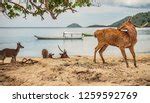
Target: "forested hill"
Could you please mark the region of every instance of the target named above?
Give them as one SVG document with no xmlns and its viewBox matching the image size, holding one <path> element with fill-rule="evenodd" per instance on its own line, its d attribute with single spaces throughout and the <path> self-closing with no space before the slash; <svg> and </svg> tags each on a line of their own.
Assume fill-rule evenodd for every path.
<svg viewBox="0 0 150 103">
<path fill-rule="evenodd" d="M 80 25 L 76 23 L 73 23 L 69 25 L 66 27 L 73 28 L 79 28 L 83 26 L 80 26 Z"/>
<path fill-rule="evenodd" d="M 108 26 L 114 27 L 117 27 L 118 26 L 128 19 L 130 17 L 132 17 L 132 19 L 131 19 L 134 24 L 138 27 L 150 27 L 150 11 L 146 12 L 142 13 L 144 12 L 140 13 L 139 13 L 133 16 L 128 16 Z"/>
</svg>

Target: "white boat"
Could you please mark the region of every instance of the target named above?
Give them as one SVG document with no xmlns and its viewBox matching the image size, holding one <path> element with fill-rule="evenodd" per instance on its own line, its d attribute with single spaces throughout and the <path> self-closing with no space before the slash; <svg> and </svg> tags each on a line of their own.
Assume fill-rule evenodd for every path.
<svg viewBox="0 0 150 103">
<path fill-rule="evenodd" d="M 63 36 L 61 37 L 53 37 L 39 36 L 35 35 L 33 36 L 40 40 L 74 40 L 81 39 L 82 41 L 83 37 L 82 33 L 75 33 L 67 32 L 63 32 Z"/>
<path fill-rule="evenodd" d="M 40 40 L 70 40 L 83 39 L 82 37 L 49 37 L 37 36 L 35 35 L 33 36 Z"/>
</svg>

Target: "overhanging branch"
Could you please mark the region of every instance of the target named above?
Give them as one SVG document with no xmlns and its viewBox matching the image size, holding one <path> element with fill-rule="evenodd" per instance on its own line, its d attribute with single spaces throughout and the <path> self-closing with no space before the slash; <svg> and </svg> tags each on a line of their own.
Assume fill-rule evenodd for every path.
<svg viewBox="0 0 150 103">
<path fill-rule="evenodd" d="M 29 0 L 29 5 L 27 5 L 27 7 L 22 6 L 22 5 L 15 2 L 7 2 L 1 3 L 2 7 L 4 11 L 9 18 L 13 18 L 21 15 L 17 13 L 21 13 L 19 12 L 23 13 L 25 15 L 24 18 L 26 18 L 27 14 L 30 14 L 34 16 L 39 16 L 37 15 L 41 16 L 42 21 L 44 19 L 43 15 L 45 14 L 43 13 L 48 13 L 52 18 L 53 19 L 57 19 L 57 18 L 60 14 L 65 12 L 69 10 L 73 11 L 71 12 L 73 13 L 78 12 L 75 9 L 75 7 L 80 6 L 80 7 L 82 6 L 86 6 L 87 2 L 89 0 L 76 0 L 79 2 L 71 3 L 70 4 L 69 0 L 64 0 L 60 1 L 52 0 L 51 1 L 47 0 L 43 0 L 43 2 L 39 2 L 38 5 L 31 0 Z"/>
</svg>

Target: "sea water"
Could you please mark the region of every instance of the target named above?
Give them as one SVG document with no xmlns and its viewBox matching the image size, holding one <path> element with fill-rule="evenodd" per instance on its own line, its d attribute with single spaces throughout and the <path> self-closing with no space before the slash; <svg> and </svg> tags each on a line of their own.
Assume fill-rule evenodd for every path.
<svg viewBox="0 0 150 103">
<path fill-rule="evenodd" d="M 97 43 L 97 39 L 94 37 L 84 37 L 83 40 L 37 40 L 34 36 L 34 35 L 47 37 L 50 36 L 50 37 L 55 36 L 62 36 L 63 32 L 76 32 L 87 33 L 93 35 L 94 31 L 98 29 L 103 29 L 103 27 L 99 28 L 0 28 L 0 50 L 6 48 L 16 48 L 16 44 L 17 42 L 21 42 L 21 43 L 24 47 L 25 48 L 21 49 L 18 55 L 20 57 L 41 57 L 41 53 L 42 49 L 47 49 L 50 53 L 54 53 L 56 57 L 60 55 L 58 54 L 62 52 L 58 49 L 58 44 L 62 49 L 66 49 L 69 55 L 87 55 L 92 56 L 94 52 L 94 48 L 96 47 Z M 137 53 L 150 53 L 150 28 L 137 28 L 138 34 L 138 41 L 135 47 L 136 54 Z M 114 55 L 116 56 L 121 55 L 120 51 L 118 48 L 111 46 L 109 46 L 104 53 L 104 55 Z M 129 53 L 128 49 L 127 52 L 128 53 Z"/>
</svg>

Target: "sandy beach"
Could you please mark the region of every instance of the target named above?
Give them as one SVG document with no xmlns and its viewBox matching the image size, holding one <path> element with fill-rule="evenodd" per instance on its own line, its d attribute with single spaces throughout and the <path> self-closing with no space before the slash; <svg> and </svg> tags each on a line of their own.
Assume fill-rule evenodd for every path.
<svg viewBox="0 0 150 103">
<path fill-rule="evenodd" d="M 135 68 L 133 65 L 132 57 L 128 57 L 128 59 L 130 67 L 126 69 L 126 66 L 122 57 L 105 56 L 105 60 L 107 61 L 107 64 L 102 64 L 101 58 L 97 57 L 97 63 L 93 63 L 93 57 L 91 56 L 71 56 L 70 58 L 64 59 L 60 59 L 58 58 L 54 59 L 46 58 L 48 59 L 38 58 L 31 58 L 36 61 L 37 59 L 38 63 L 32 64 L 22 64 L 19 62 L 23 59 L 21 58 L 17 58 L 18 63 L 14 64 L 9 63 L 11 59 L 6 59 L 4 64 L 0 64 L 0 85 L 7 86 L 112 86 L 116 85 L 123 86 L 129 85 L 134 86 L 140 85 L 141 86 L 149 86 L 150 84 L 150 54 L 141 54 L 137 56 L 137 60 L 138 68 Z"/>
</svg>

